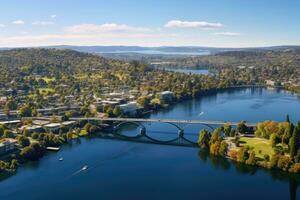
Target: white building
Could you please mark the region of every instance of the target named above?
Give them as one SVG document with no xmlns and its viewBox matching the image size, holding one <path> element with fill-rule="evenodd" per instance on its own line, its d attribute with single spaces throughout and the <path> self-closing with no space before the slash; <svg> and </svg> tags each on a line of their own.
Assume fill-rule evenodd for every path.
<svg viewBox="0 0 300 200">
<path fill-rule="evenodd" d="M 131 102 L 124 104 L 120 105 L 120 108 L 124 114 L 126 114 L 135 115 L 137 110 L 137 104 L 134 100 L 133 102 Z"/>
<path fill-rule="evenodd" d="M 15 150 L 17 141 L 14 139 L 7 138 L 3 140 L 0 143 L 0 155 L 2 155 L 11 151 Z"/>
<path fill-rule="evenodd" d="M 161 100 L 169 102 L 173 101 L 174 97 L 173 92 L 169 91 L 164 91 L 160 93 L 160 98 Z"/>
<path fill-rule="evenodd" d="M 275 85 L 275 81 L 271 80 L 266 80 L 266 84 L 269 86 L 274 86 Z"/>
<path fill-rule="evenodd" d="M 60 127 L 61 129 L 61 124 L 59 123 L 49 123 L 51 124 L 46 124 L 44 127 L 45 130 L 48 130 L 52 132 L 56 132 L 59 131 Z"/>
</svg>

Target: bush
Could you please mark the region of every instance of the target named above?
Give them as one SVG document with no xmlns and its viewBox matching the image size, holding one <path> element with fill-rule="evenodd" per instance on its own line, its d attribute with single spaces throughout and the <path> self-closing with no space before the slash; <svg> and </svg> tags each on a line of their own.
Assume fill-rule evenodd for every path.
<svg viewBox="0 0 300 200">
<path fill-rule="evenodd" d="M 290 167 L 289 172 L 295 173 L 299 173 L 300 171 L 300 163 L 296 163 L 294 164 Z"/>
<path fill-rule="evenodd" d="M 288 156 L 280 156 L 278 161 L 277 166 L 278 168 L 283 170 L 286 171 L 288 170 L 292 163 L 290 157 Z"/>
</svg>

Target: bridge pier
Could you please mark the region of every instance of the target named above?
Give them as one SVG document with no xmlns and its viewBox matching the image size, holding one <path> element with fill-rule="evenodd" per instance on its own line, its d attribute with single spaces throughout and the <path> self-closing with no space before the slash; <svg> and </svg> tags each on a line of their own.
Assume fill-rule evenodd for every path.
<svg viewBox="0 0 300 200">
<path fill-rule="evenodd" d="M 139 131 L 140 135 L 145 135 L 146 133 L 146 129 L 147 128 L 143 127 L 142 128 L 141 127 Z"/>
<path fill-rule="evenodd" d="M 180 138 L 184 136 L 184 130 L 183 129 L 179 129 L 178 131 L 178 135 Z"/>
</svg>

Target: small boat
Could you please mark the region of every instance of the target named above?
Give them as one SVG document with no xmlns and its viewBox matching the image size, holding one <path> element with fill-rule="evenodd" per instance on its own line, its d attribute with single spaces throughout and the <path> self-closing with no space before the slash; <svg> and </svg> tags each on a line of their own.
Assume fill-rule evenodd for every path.
<svg viewBox="0 0 300 200">
<path fill-rule="evenodd" d="M 60 156 L 59 161 L 63 161 L 63 157 L 61 157 Z"/>
<path fill-rule="evenodd" d="M 82 170 L 87 170 L 88 168 L 87 164 L 86 166 L 85 164 L 82 168 Z"/>
</svg>

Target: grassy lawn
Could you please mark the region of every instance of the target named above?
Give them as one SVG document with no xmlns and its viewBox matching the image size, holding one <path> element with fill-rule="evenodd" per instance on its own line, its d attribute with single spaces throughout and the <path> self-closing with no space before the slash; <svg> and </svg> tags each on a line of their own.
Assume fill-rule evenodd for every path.
<svg viewBox="0 0 300 200">
<path fill-rule="evenodd" d="M 240 146 L 246 146 L 253 147 L 256 155 L 256 157 L 263 158 L 264 155 L 266 154 L 270 156 L 271 157 L 274 153 L 274 151 L 269 140 L 261 138 L 255 138 L 257 137 L 252 138 L 248 137 L 241 137 L 240 139 L 241 143 Z M 262 151 L 261 152 L 261 153 L 258 152 Z"/>
</svg>

